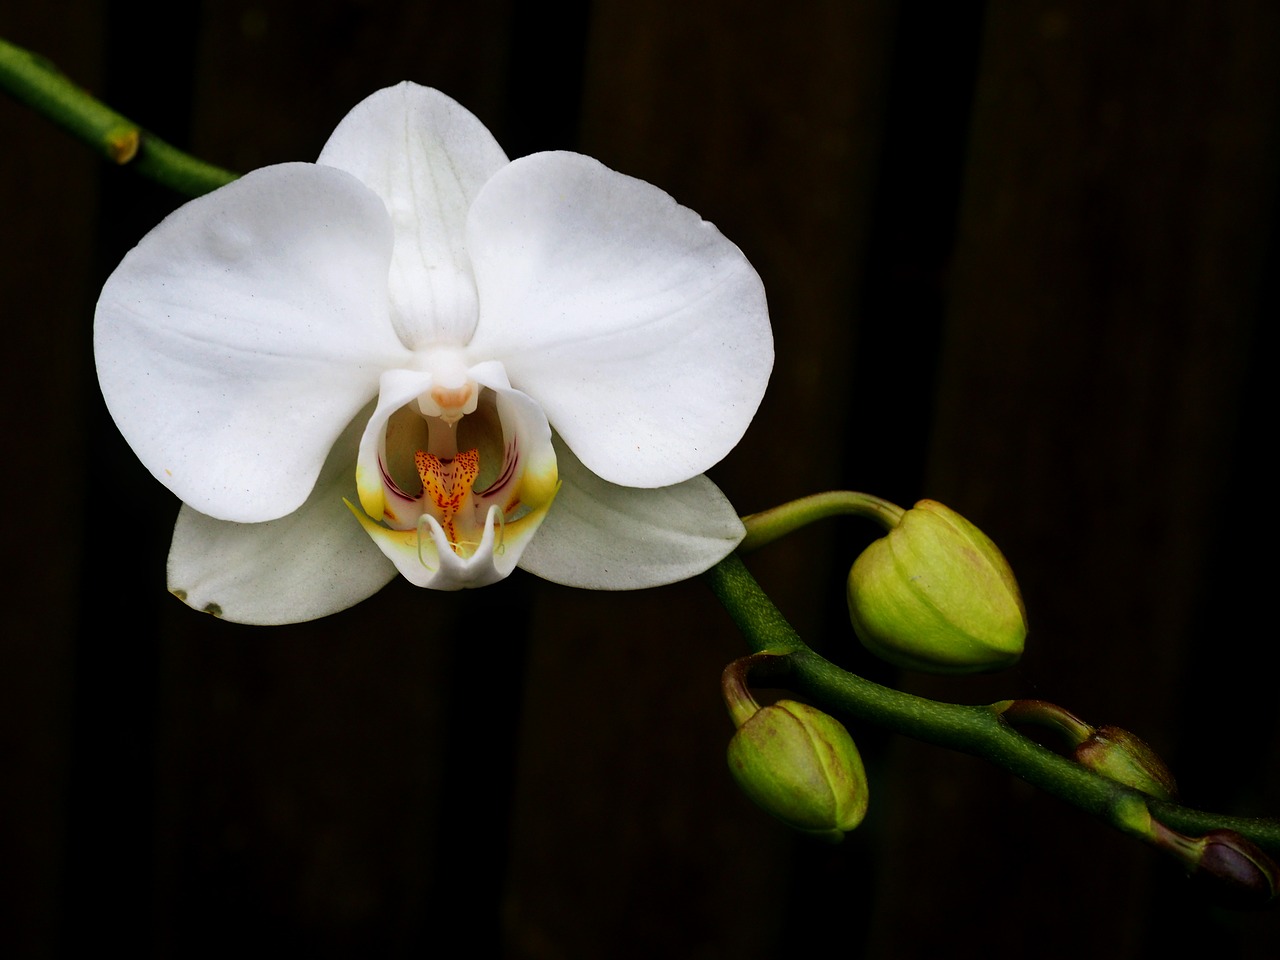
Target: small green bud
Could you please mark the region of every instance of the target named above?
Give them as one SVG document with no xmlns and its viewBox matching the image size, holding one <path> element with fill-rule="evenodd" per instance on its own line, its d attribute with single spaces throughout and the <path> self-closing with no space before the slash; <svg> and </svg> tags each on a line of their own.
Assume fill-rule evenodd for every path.
<svg viewBox="0 0 1280 960">
<path fill-rule="evenodd" d="M 1223 828 L 1214 829 L 1199 837 L 1191 837 L 1174 830 L 1153 818 L 1149 818 L 1142 834 L 1147 841 L 1178 859 L 1186 870 L 1192 883 L 1205 895 L 1220 905 L 1234 909 L 1257 909 L 1267 906 L 1275 899 L 1280 870 L 1272 859 L 1253 842 L 1234 830 Z"/>
<path fill-rule="evenodd" d="M 1083 766 L 1120 783 L 1162 800 L 1172 800 L 1178 795 L 1175 779 L 1162 760 L 1151 747 L 1135 735 L 1119 727 L 1105 725 L 1098 728 L 1074 750 L 1074 759 Z"/>
<path fill-rule="evenodd" d="M 1011 568 L 994 543 L 966 519 L 938 502 L 922 499 L 885 536 L 872 543 L 856 560 L 848 578 L 848 601 L 852 622 L 859 639 L 872 653 L 895 665 L 925 672 L 959 674 L 1001 669 L 1015 663 L 1022 653 L 1027 630 L 1024 606 Z"/>
<path fill-rule="evenodd" d="M 1216 903 L 1235 909 L 1258 909 L 1269 905 L 1276 895 L 1277 883 L 1277 866 L 1259 847 L 1235 831 L 1219 828 L 1193 841 L 1196 855 L 1186 858 L 1193 882 L 1201 886 Z"/>
<path fill-rule="evenodd" d="M 756 712 L 739 727 L 728 747 L 729 768 L 741 788 L 759 807 L 795 829 L 836 843 L 863 820 L 868 804 L 867 781 L 860 754 L 843 724 L 813 707 L 785 699 Z"/>
<path fill-rule="evenodd" d="M 1258 846 L 1232 829 L 1213 829 L 1202 837 L 1185 837 L 1158 823 L 1155 843 L 1181 860 L 1194 884 L 1217 904 L 1236 910 L 1258 910 L 1269 904 L 1276 896 L 1276 864 Z"/>
</svg>

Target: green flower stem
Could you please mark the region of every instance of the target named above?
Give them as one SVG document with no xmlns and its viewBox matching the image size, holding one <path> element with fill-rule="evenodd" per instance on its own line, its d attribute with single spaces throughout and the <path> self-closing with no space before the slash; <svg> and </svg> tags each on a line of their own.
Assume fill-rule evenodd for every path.
<svg viewBox="0 0 1280 960">
<path fill-rule="evenodd" d="M 840 515 L 856 515 L 876 522 L 886 530 L 893 529 L 900 521 L 906 510 L 890 502 L 867 494 L 847 491 L 835 491 L 812 495 L 742 518 L 748 532 L 739 547 L 739 552 L 747 552 L 763 546 L 803 526 L 828 517 Z"/>
<path fill-rule="evenodd" d="M 236 179 L 236 174 L 197 159 L 171 146 L 90 96 L 45 59 L 0 39 L 0 87 L 77 138 L 85 142 L 111 162 L 129 166 L 143 175 L 187 196 L 199 196 Z"/>
<path fill-rule="evenodd" d="M 1280 853 L 1280 821 L 1223 816 L 1160 801 L 1092 772 L 1015 731 L 1000 716 L 1009 703 L 971 706 L 936 702 L 872 683 L 827 661 L 804 644 L 751 575 L 738 555 L 732 553 L 706 574 L 712 588 L 746 638 L 753 651 L 788 652 L 787 685 L 812 698 L 818 706 L 885 727 L 914 738 L 987 759 L 1024 780 L 1100 818 L 1125 832 L 1150 838 L 1147 810 L 1164 824 L 1187 834 L 1201 833 L 1214 828 L 1234 829 L 1272 853 Z"/>
</svg>

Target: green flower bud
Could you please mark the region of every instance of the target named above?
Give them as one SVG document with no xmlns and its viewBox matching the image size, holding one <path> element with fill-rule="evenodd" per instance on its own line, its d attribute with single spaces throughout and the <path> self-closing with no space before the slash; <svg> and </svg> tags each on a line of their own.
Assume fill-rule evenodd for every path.
<svg viewBox="0 0 1280 960">
<path fill-rule="evenodd" d="M 1119 727 L 1105 725 L 1098 728 L 1074 750 L 1074 759 L 1083 766 L 1120 783 L 1162 800 L 1173 800 L 1177 794 L 1177 787 L 1173 776 L 1159 756 L 1143 741 L 1135 735 Z"/>
<path fill-rule="evenodd" d="M 813 707 L 794 701 L 784 700 L 758 710 L 738 728 L 728 748 L 729 768 L 741 788 L 759 807 L 795 829 L 836 843 L 863 820 L 868 804 L 867 782 L 860 754 L 843 724 Z"/>
<path fill-rule="evenodd" d="M 1153 819 L 1151 843 L 1179 859 L 1195 885 L 1211 901 L 1234 910 L 1258 910 L 1275 900 L 1277 872 L 1276 863 L 1253 842 L 1231 829 L 1213 829 L 1201 838 L 1184 836 Z"/>
<path fill-rule="evenodd" d="M 1200 886 L 1214 902 L 1235 909 L 1258 909 L 1268 906 L 1275 897 L 1277 888 L 1277 866 L 1258 846 L 1234 831 L 1220 828 L 1194 840 L 1194 852 L 1185 859 L 1193 882 Z"/>
<path fill-rule="evenodd" d="M 1223 828 L 1214 829 L 1199 837 L 1191 837 L 1174 830 L 1148 815 L 1146 823 L 1136 832 L 1154 846 L 1172 855 L 1182 863 L 1194 885 L 1205 895 L 1220 905 L 1235 909 L 1258 909 L 1269 905 L 1276 897 L 1280 870 L 1272 859 L 1253 842 L 1234 830 Z"/>
<path fill-rule="evenodd" d="M 856 561 L 847 580 L 850 615 L 859 639 L 872 653 L 898 666 L 927 672 L 958 674 L 1000 669 L 1015 663 L 1022 653 L 1027 629 L 1023 603 L 1011 569 L 996 545 L 971 523 L 940 503 L 924 499 L 915 505 L 888 534 L 871 544 Z"/>
</svg>

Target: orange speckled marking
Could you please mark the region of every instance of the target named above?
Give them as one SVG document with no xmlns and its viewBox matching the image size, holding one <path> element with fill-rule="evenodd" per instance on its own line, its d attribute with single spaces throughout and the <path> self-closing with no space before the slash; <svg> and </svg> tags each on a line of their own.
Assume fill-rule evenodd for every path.
<svg viewBox="0 0 1280 960">
<path fill-rule="evenodd" d="M 458 454 L 452 461 L 444 462 L 432 454 L 420 450 L 415 453 L 415 464 L 423 485 L 424 493 L 437 507 L 439 522 L 449 542 L 456 546 L 459 541 L 455 524 L 455 516 L 465 498 L 471 493 L 479 471 L 478 449 L 472 449 Z"/>
</svg>

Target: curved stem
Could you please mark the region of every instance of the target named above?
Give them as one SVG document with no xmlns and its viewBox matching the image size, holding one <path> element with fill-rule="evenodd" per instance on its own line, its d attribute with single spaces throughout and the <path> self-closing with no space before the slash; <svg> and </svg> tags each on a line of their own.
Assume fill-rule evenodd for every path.
<svg viewBox="0 0 1280 960">
<path fill-rule="evenodd" d="M 88 144 L 112 163 L 130 166 L 145 176 L 187 196 L 199 196 L 236 179 L 236 174 L 190 156 L 151 134 L 87 94 L 46 59 L 0 39 L 0 87 L 77 138 Z"/>
<path fill-rule="evenodd" d="M 937 702 L 885 687 L 841 669 L 805 646 L 735 553 L 728 556 L 706 574 L 712 588 L 754 650 L 789 651 L 786 683 L 826 708 L 929 742 L 987 759 L 1024 780 L 1099 817 L 1125 832 L 1141 834 L 1147 809 L 1168 827 L 1194 833 L 1216 828 L 1234 829 L 1271 852 L 1280 852 L 1280 821 L 1224 816 L 1191 809 L 1155 799 L 1094 773 L 1024 736 L 1006 724 L 1000 715 L 1008 703 L 972 706 Z"/>
<path fill-rule="evenodd" d="M 721 692 L 730 715 L 736 727 L 740 727 L 756 713 L 760 708 L 751 691 L 749 680 L 753 672 L 758 675 L 766 673 L 769 666 L 785 659 L 786 653 L 758 652 L 738 659 L 727 665 L 722 673 L 721 682 Z"/>
<path fill-rule="evenodd" d="M 763 546 L 803 526 L 828 517 L 840 515 L 855 515 L 871 520 L 887 530 L 896 526 L 905 512 L 902 508 L 886 500 L 867 494 L 848 491 L 833 491 L 809 496 L 742 518 L 748 533 L 738 548 L 740 552 L 747 552 Z"/>
</svg>

